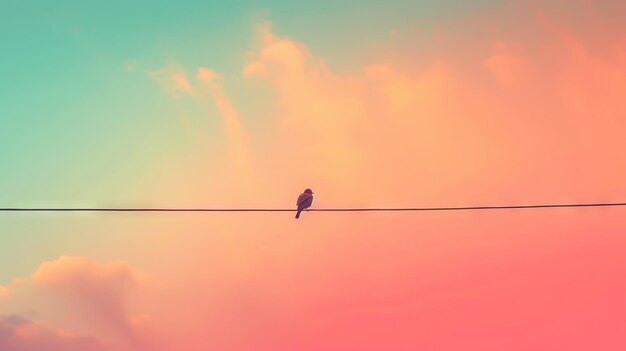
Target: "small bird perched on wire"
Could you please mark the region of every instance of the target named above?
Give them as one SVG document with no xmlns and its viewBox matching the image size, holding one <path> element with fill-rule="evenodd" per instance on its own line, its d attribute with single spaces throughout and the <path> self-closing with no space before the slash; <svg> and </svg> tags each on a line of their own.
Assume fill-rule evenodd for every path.
<svg viewBox="0 0 626 351">
<path fill-rule="evenodd" d="M 308 208 L 312 205 L 313 199 L 313 194 L 314 194 L 311 189 L 305 189 L 305 190 L 298 198 L 296 203 L 297 207 L 297 212 L 295 216 L 296 220 L 297 219 L 299 218 L 302 211 Z"/>
</svg>

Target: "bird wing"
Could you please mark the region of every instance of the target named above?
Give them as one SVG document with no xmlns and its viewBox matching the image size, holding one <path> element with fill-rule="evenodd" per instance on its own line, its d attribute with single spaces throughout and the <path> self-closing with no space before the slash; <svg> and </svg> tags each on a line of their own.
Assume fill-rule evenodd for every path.
<svg viewBox="0 0 626 351">
<path fill-rule="evenodd" d="M 302 193 L 298 198 L 296 205 L 299 207 L 306 208 L 312 205 L 313 197 L 312 195 L 307 193 Z"/>
<path fill-rule="evenodd" d="M 304 200 L 301 204 L 302 207 L 306 209 L 307 208 L 309 208 L 312 204 L 313 200 L 313 196 L 311 194 L 309 197 Z"/>
<path fill-rule="evenodd" d="M 306 196 L 308 194 L 304 193 L 300 195 L 299 196 L 296 203 L 297 206 L 301 206 L 300 205 Z"/>
</svg>

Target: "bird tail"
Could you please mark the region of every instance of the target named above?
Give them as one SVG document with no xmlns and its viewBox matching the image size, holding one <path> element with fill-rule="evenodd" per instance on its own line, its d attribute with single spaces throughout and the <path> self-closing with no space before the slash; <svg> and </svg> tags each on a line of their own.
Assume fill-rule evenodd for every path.
<svg viewBox="0 0 626 351">
<path fill-rule="evenodd" d="M 295 218 L 297 219 L 299 218 L 302 211 L 302 209 L 298 209 L 297 214 L 296 212 Z"/>
</svg>

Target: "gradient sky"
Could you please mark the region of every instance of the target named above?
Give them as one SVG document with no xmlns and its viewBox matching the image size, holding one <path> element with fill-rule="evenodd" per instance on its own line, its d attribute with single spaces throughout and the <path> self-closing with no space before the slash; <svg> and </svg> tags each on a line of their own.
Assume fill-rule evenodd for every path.
<svg viewBox="0 0 626 351">
<path fill-rule="evenodd" d="M 626 154 L 626 3 L 616 0 L 588 1 L 481 0 L 449 1 L 256 1 L 111 1 L 101 5 L 79 1 L 3 1 L 0 5 L 0 163 L 0 206 L 54 206 L 289 207 L 306 186 L 316 191 L 316 207 L 369 206 L 443 206 L 626 201 Z M 626 259 L 626 215 L 621 208 L 451 213 L 305 213 L 299 222 L 286 213 L 205 214 L 0 214 L 0 351 L 315 350 L 623 350 L 626 346 Z"/>
</svg>

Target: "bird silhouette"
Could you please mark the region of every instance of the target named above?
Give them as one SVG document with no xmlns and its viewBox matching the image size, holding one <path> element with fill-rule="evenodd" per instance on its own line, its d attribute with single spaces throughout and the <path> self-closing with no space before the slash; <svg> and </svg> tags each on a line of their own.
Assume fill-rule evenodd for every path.
<svg viewBox="0 0 626 351">
<path fill-rule="evenodd" d="M 313 194 L 314 194 L 311 189 L 306 189 L 298 198 L 296 203 L 297 207 L 297 212 L 295 216 L 297 220 L 300 216 L 301 212 L 305 209 L 309 208 L 312 204 L 313 200 Z"/>
</svg>

